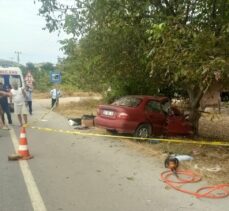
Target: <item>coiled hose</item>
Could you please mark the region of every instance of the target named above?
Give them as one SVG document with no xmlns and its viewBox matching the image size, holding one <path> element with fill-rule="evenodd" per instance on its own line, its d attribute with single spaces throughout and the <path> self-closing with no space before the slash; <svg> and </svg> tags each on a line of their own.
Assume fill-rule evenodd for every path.
<svg viewBox="0 0 229 211">
<path fill-rule="evenodd" d="M 200 188 L 195 192 L 194 192 L 181 188 L 182 185 L 190 183 L 195 183 L 200 181 L 201 180 L 201 176 L 197 174 L 190 170 L 177 170 L 176 173 L 175 177 L 173 172 L 169 170 L 161 173 L 161 178 L 164 183 L 178 191 L 192 195 L 198 198 L 204 198 L 217 199 L 224 198 L 228 196 L 229 196 L 229 184 L 222 184 L 211 186 L 204 187 Z"/>
</svg>

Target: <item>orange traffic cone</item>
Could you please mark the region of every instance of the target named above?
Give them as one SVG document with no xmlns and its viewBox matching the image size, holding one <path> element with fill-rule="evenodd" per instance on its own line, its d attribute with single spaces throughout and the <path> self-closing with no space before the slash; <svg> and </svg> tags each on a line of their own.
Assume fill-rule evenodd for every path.
<svg viewBox="0 0 229 211">
<path fill-rule="evenodd" d="M 27 143 L 26 132 L 24 127 L 22 127 L 21 130 L 20 135 L 19 148 L 18 153 L 21 157 L 20 159 L 28 160 L 29 159 L 33 158 L 33 156 L 31 156 L 29 152 Z"/>
</svg>

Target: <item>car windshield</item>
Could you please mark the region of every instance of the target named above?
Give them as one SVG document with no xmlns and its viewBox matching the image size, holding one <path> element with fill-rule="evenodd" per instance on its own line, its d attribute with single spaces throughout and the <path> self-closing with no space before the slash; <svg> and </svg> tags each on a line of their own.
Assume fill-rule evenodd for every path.
<svg viewBox="0 0 229 211">
<path fill-rule="evenodd" d="M 112 105 L 119 106 L 135 107 L 137 107 L 140 103 L 141 101 L 142 100 L 136 97 L 123 97 L 119 99 L 112 103 Z"/>
<path fill-rule="evenodd" d="M 0 75 L 0 82 L 4 84 L 4 87 L 9 87 L 9 85 L 11 85 L 15 82 L 17 83 L 19 87 L 22 87 L 22 83 L 20 75 Z"/>
</svg>

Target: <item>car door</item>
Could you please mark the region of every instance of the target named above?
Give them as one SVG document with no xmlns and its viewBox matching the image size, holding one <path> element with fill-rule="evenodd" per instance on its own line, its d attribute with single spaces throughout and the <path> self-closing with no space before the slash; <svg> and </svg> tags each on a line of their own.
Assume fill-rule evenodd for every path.
<svg viewBox="0 0 229 211">
<path fill-rule="evenodd" d="M 151 123 L 152 127 L 152 130 L 154 134 L 162 134 L 166 123 L 166 116 L 162 110 L 161 105 L 161 103 L 157 101 L 153 100 L 149 100 L 146 104 L 145 107 L 145 113 L 147 120 Z"/>
</svg>

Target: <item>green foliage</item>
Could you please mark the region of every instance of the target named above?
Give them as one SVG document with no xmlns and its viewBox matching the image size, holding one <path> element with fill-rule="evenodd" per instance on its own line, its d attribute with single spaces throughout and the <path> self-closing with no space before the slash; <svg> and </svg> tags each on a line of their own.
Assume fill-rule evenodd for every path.
<svg viewBox="0 0 229 211">
<path fill-rule="evenodd" d="M 75 0 L 73 4 L 68 5 L 59 0 L 37 0 L 43 3 L 39 13 L 46 18 L 47 27 L 50 31 L 63 30 L 73 37 L 62 42 L 67 58 L 59 65 L 63 72 L 63 81 L 65 85 L 82 89 L 104 92 L 110 87 L 112 91 L 106 96 L 109 101 L 119 95 L 134 94 L 163 94 L 172 96 L 176 94 L 189 97 L 192 111 L 190 117 L 196 128 L 199 118 L 198 110 L 200 100 L 207 89 L 216 79 L 215 75 L 220 73 L 220 80 L 225 83 L 229 77 L 229 0 L 170 0 L 155 1 L 143 0 L 139 1 L 133 0 Z"/>
<path fill-rule="evenodd" d="M 41 64 L 38 66 L 36 66 L 32 63 L 28 63 L 23 68 L 22 67 L 23 71 L 24 76 L 28 71 L 32 71 L 31 72 L 33 76 L 35 81 L 34 86 L 35 84 L 34 88 L 39 91 L 43 92 L 47 92 L 51 88 L 52 84 L 50 81 L 50 72 L 54 70 L 54 68 L 53 64 L 49 63 L 45 63 Z"/>
</svg>

